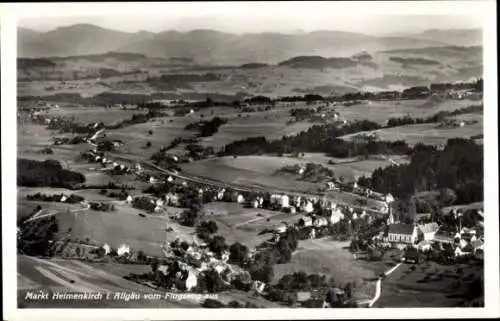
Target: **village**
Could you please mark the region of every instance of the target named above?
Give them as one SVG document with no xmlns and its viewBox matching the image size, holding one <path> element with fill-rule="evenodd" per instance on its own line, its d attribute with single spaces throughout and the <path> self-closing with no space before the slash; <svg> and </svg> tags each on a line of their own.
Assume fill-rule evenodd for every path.
<svg viewBox="0 0 500 321">
<path fill-rule="evenodd" d="M 197 29 L 189 32 L 123 34 L 96 46 L 80 45 L 66 55 L 45 56 L 51 44 L 40 55 L 18 57 L 17 126 L 17 259 L 18 307 L 61 307 L 61 301 L 34 302 L 25 293 L 42 288 L 57 292 L 147 293 L 149 298 L 79 302 L 83 307 L 172 308 L 346 308 L 469 307 L 484 306 L 485 209 L 484 172 L 482 46 L 449 45 L 443 40 L 423 39 L 424 35 L 386 37 L 326 31 L 285 35 L 279 33 L 235 35 Z M 94 30 L 89 41 L 109 35 L 91 24 L 68 27 L 75 35 Z M 123 52 L 139 43 L 156 54 Z M 151 50 L 149 41 L 168 41 L 168 46 L 158 43 Z M 38 38 L 59 36 L 48 32 Z"/>
</svg>

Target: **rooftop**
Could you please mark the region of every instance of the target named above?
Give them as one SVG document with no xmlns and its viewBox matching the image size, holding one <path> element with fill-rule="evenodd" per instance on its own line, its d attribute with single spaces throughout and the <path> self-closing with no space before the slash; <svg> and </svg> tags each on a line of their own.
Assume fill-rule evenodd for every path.
<svg viewBox="0 0 500 321">
<path fill-rule="evenodd" d="M 413 233 L 414 227 L 414 226 L 410 224 L 405 224 L 400 223 L 396 224 L 393 224 L 389 226 L 389 233 L 392 234 L 405 234 L 410 235 Z"/>
</svg>

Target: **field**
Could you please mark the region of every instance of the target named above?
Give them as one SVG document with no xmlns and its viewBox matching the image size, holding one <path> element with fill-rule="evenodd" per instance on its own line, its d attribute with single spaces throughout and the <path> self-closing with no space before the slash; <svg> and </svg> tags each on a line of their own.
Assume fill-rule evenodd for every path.
<svg viewBox="0 0 500 321">
<path fill-rule="evenodd" d="M 239 242 L 252 248 L 270 238 L 270 234 L 257 235 L 266 228 L 270 228 L 284 221 L 294 222 L 298 220 L 301 215 L 293 215 L 270 211 L 262 209 L 243 208 L 241 204 L 220 202 L 215 202 L 204 205 L 204 210 L 207 215 L 204 219 L 209 220 L 214 220 L 218 226 L 218 234 L 221 234 L 226 239 L 226 243 L 230 245 L 231 243 Z"/>
<path fill-rule="evenodd" d="M 68 302 L 64 300 L 25 300 L 26 292 L 41 289 L 47 292 L 64 292 L 68 291 L 85 292 L 100 292 L 104 294 L 108 292 L 118 292 L 161 293 L 148 287 L 123 279 L 123 276 L 133 273 L 143 273 L 150 270 L 150 266 L 124 265 L 119 265 L 111 263 L 104 263 L 98 264 L 86 263 L 76 260 L 70 260 L 54 259 L 48 260 L 18 255 L 18 303 L 20 308 L 67 307 Z M 98 300 L 75 300 L 71 302 L 72 307 L 95 308 L 99 307 L 116 308 L 131 308 L 148 307 L 169 308 L 194 307 L 199 305 L 185 302 L 181 303 L 165 300 L 131 300 L 127 302 L 123 300 L 104 299 Z"/>
<path fill-rule="evenodd" d="M 180 165 L 185 172 L 210 178 L 230 183 L 236 183 L 257 186 L 264 186 L 272 188 L 278 188 L 286 190 L 295 190 L 303 192 L 316 189 L 321 186 L 316 183 L 312 183 L 298 180 L 299 176 L 293 176 L 277 174 L 276 171 L 285 166 L 291 166 L 311 162 L 318 163 L 332 170 L 336 177 L 341 177 L 347 180 L 351 180 L 362 175 L 370 176 L 374 169 L 391 165 L 390 160 L 384 160 L 383 156 L 365 160 L 359 160 L 355 159 L 343 160 L 325 157 L 320 154 L 307 154 L 302 158 L 283 157 L 271 156 L 252 156 L 224 157 L 209 159 Z M 399 156 L 389 157 L 399 163 L 405 163 L 409 161 Z M 335 162 L 335 165 L 328 164 L 328 160 Z"/>
<path fill-rule="evenodd" d="M 432 262 L 426 262 L 415 266 L 414 271 L 412 265 L 404 265 L 397 270 L 382 282 L 382 295 L 375 305 L 375 307 L 392 307 L 405 308 L 416 307 L 420 308 L 441 307 L 452 307 L 464 300 L 470 283 L 476 277 L 482 276 L 483 268 L 477 265 L 464 264 L 448 266 L 439 265 Z M 431 278 L 427 281 L 422 281 L 427 276 Z"/>
<path fill-rule="evenodd" d="M 358 104 L 351 106 L 336 106 L 335 109 L 340 115 L 342 119 L 354 120 L 356 119 L 360 120 L 365 119 L 384 125 L 387 119 L 394 117 L 402 117 L 406 115 L 413 117 L 429 117 L 441 111 L 452 111 L 472 105 L 479 105 L 481 102 L 464 99 L 465 100 L 448 100 L 436 102 L 425 99 L 420 99 L 416 100 L 388 101 L 371 102 Z"/>
<path fill-rule="evenodd" d="M 86 124 L 96 122 L 102 122 L 107 125 L 110 125 L 126 119 L 130 119 L 135 114 L 144 114 L 147 112 L 135 109 L 125 109 L 115 107 L 111 108 L 107 108 L 95 106 L 81 107 L 83 106 L 76 106 L 74 107 L 61 107 L 52 109 L 45 114 L 51 117 L 64 117 L 73 118 L 77 123 Z"/>
<path fill-rule="evenodd" d="M 334 279 L 341 283 L 352 282 L 362 283 L 365 279 L 369 279 L 376 276 L 374 271 L 366 267 L 362 261 L 356 261 L 353 256 L 346 247 L 349 247 L 349 242 L 343 242 L 333 241 L 325 237 L 321 239 L 309 240 L 300 241 L 297 249 L 293 254 L 291 262 L 286 264 L 280 264 L 275 266 L 275 280 L 278 280 L 283 275 L 301 271 L 305 271 L 309 273 L 325 274 L 334 277 Z"/>
<path fill-rule="evenodd" d="M 467 139 L 475 135 L 483 134 L 483 121 L 478 121 L 480 122 L 471 125 L 467 125 L 463 127 L 447 128 L 435 128 L 440 124 L 434 123 L 407 125 L 398 127 L 386 128 L 374 131 L 378 136 L 380 140 L 391 141 L 402 140 L 406 141 L 409 145 L 414 145 L 420 143 L 432 145 L 445 145 L 448 139 L 453 138 L 463 138 Z M 342 137 L 342 139 L 349 140 L 360 133 L 347 135 Z"/>
</svg>

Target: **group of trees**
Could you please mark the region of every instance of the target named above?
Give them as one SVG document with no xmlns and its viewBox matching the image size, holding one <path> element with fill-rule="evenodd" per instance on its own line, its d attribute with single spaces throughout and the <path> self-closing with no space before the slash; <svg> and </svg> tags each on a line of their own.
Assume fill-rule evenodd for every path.
<svg viewBox="0 0 500 321">
<path fill-rule="evenodd" d="M 39 161 L 27 159 L 18 159 L 17 164 L 17 182 L 18 186 L 39 187 L 43 186 L 68 188 L 76 184 L 85 182 L 85 177 L 83 174 L 64 169 L 58 161 L 52 160 Z"/>
<path fill-rule="evenodd" d="M 474 141 L 460 138 L 448 139 L 445 149 L 439 150 L 433 146 L 418 144 L 414 147 L 409 164 L 380 168 L 374 171 L 370 179 L 362 178 L 359 183 L 383 193 L 390 193 L 399 198 L 405 199 L 417 192 L 447 188 L 454 190 L 457 196 L 456 203 L 464 204 L 483 200 L 483 146 L 475 143 Z"/>
<path fill-rule="evenodd" d="M 386 128 L 401 126 L 412 124 L 416 124 L 431 123 L 441 122 L 446 119 L 446 118 L 463 114 L 482 112 L 484 107 L 481 105 L 472 105 L 467 107 L 462 108 L 452 111 L 441 111 L 433 115 L 426 118 L 413 118 L 407 115 L 403 117 L 397 118 L 391 118 L 387 121 Z"/>
<path fill-rule="evenodd" d="M 304 302 L 302 302 L 302 306 L 307 307 L 321 307 L 325 301 L 332 307 L 345 307 L 347 299 L 351 298 L 355 287 L 354 283 L 348 282 L 343 286 L 342 291 L 338 291 L 341 288 L 332 277 L 327 279 L 326 275 L 308 274 L 303 271 L 299 271 L 292 274 L 285 275 L 279 280 L 277 284 L 268 286 L 266 298 L 272 301 L 286 303 L 292 306 L 297 302 L 297 292 L 302 291 L 314 291 L 317 293 L 316 298 L 311 298 Z M 334 291 L 335 287 L 337 291 Z"/>
<path fill-rule="evenodd" d="M 50 195 L 39 193 L 35 193 L 37 194 L 30 194 L 26 196 L 27 199 L 33 201 L 55 202 L 61 202 L 63 195 L 64 194 L 60 194 Z M 66 198 L 65 203 L 74 204 L 84 201 L 84 198 L 80 196 L 73 194 L 70 195 L 70 196 Z"/>
<path fill-rule="evenodd" d="M 24 221 L 19 225 L 20 231 L 18 235 L 18 242 L 17 244 L 18 252 L 23 254 L 35 256 L 53 256 L 52 244 L 55 239 L 56 235 L 59 231 L 59 226 L 55 216 L 49 216 L 51 217 L 42 218 L 28 222 Z"/>
<path fill-rule="evenodd" d="M 370 139 L 346 141 L 337 137 L 363 131 L 371 131 L 382 128 L 379 124 L 367 120 L 359 121 L 343 126 L 338 126 L 333 124 L 321 125 L 315 125 L 306 130 L 294 136 L 286 136 L 278 140 L 268 141 L 264 136 L 245 138 L 247 139 L 232 142 L 224 146 L 218 155 L 222 156 L 229 155 L 248 155 L 270 153 L 276 153 L 279 155 L 286 153 L 313 152 L 322 152 L 334 157 L 350 157 L 359 155 L 374 154 L 380 153 L 385 154 L 408 154 L 412 149 L 403 141 L 388 142 Z"/>
<path fill-rule="evenodd" d="M 208 137 L 218 132 L 219 127 L 227 123 L 227 119 L 218 117 L 214 117 L 212 120 L 208 121 L 200 121 L 195 123 L 191 123 L 186 126 L 184 130 L 195 130 L 199 131 L 199 136 L 202 137 Z"/>
</svg>

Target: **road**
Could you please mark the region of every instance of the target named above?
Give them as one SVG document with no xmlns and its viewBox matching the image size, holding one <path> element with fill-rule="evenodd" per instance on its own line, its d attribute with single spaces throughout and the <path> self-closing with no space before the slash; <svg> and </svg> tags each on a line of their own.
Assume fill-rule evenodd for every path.
<svg viewBox="0 0 500 321">
<path fill-rule="evenodd" d="M 36 220 L 56 215 L 62 213 L 62 211 L 51 211 L 51 212 L 43 214 L 39 214 L 39 213 L 36 214 L 32 217 L 26 220 L 25 223 L 27 223 Z M 80 209 L 75 209 L 69 210 L 70 213 L 75 213 L 85 211 L 89 209 L 87 208 L 84 208 Z M 64 213 L 67 213 L 68 211 L 64 211 Z"/>
<path fill-rule="evenodd" d="M 368 306 L 371 308 L 378 300 L 380 298 L 382 289 L 381 290 L 382 277 L 379 277 L 376 283 L 376 292 L 374 297 L 371 301 Z M 402 263 L 399 263 L 384 273 L 384 278 L 389 276 L 391 274 L 398 268 L 400 267 Z"/>
</svg>

